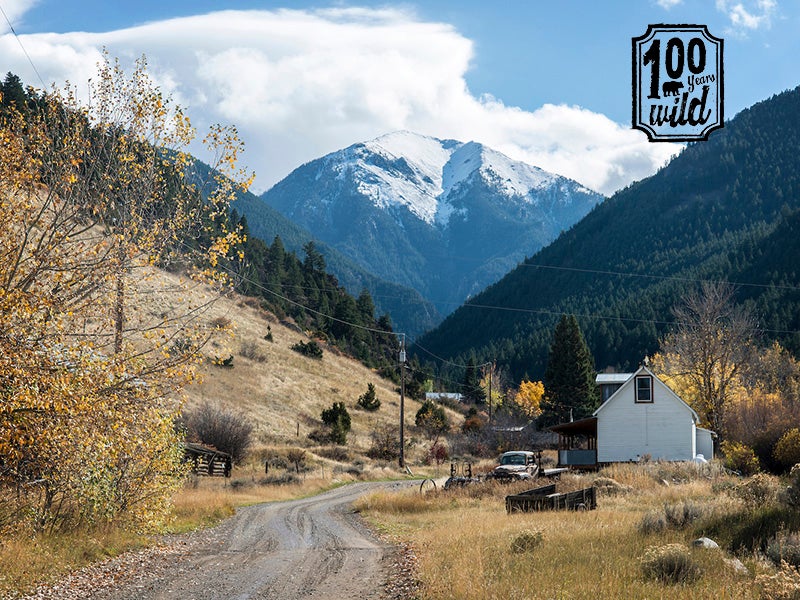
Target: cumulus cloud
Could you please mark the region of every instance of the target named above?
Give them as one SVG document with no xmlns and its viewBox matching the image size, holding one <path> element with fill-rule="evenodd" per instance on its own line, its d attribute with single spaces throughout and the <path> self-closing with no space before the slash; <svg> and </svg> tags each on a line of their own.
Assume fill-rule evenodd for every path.
<svg viewBox="0 0 800 600">
<path fill-rule="evenodd" d="M 656 0 L 657 4 L 666 10 L 669 10 L 675 6 L 681 4 L 683 0 Z"/>
<path fill-rule="evenodd" d="M 448 24 L 422 21 L 409 11 L 394 9 L 338 8 L 325 10 L 227 11 L 157 22 L 106 33 L 35 34 L 22 37 L 25 46 L 46 81 L 83 83 L 93 74 L 102 46 L 126 62 L 146 53 L 155 80 L 183 106 L 200 130 L 214 122 L 235 123 L 247 145 L 246 163 L 257 172 L 256 191 L 266 189 L 299 165 L 326 153 L 400 128 L 438 137 L 478 141 L 516 158 L 577 180 L 593 189 L 607 194 L 656 170 L 679 148 L 673 144 L 649 144 L 643 134 L 579 106 L 546 105 L 532 112 L 508 105 L 491 96 L 475 97 L 468 89 L 465 77 L 474 53 L 473 43 Z M 0 36 L 0 56 L 27 82 L 36 82 L 16 41 L 8 34 Z"/>
<path fill-rule="evenodd" d="M 24 14 L 37 4 L 39 0 L 5 0 L 0 8 L 3 16 L 0 19 L 0 33 L 5 33 L 11 30 L 9 24 L 16 29 Z"/>
<path fill-rule="evenodd" d="M 744 33 L 755 30 L 770 28 L 777 9 L 777 2 L 773 0 L 758 0 L 746 2 L 734 2 L 730 0 L 716 0 L 716 8 L 728 17 L 732 26 L 728 28 L 728 33 Z"/>
</svg>

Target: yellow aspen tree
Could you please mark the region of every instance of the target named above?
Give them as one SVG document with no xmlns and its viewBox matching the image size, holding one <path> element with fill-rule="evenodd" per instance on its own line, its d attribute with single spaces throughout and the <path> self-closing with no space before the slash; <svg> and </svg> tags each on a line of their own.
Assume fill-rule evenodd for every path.
<svg viewBox="0 0 800 600">
<path fill-rule="evenodd" d="M 227 210 L 236 190 L 245 188 L 252 178 L 235 166 L 242 147 L 234 128 L 215 127 L 206 139 L 213 154 L 211 182 L 200 182 L 186 149 L 195 135 L 188 118 L 162 94 L 147 73 L 145 58 L 138 60 L 130 76 L 105 54 L 93 83 L 91 109 L 80 105 L 69 87 L 36 96 L 31 110 L 5 109 L 0 124 L 0 458 L 0 529 L 25 522 L 36 530 L 115 520 L 138 526 L 156 526 L 181 471 L 179 439 L 172 424 L 180 408 L 182 387 L 195 379 L 201 348 L 217 331 L 206 316 L 214 301 L 228 289 L 229 277 L 220 267 L 233 257 L 242 236 L 228 227 Z M 156 275 L 158 267 L 171 268 L 172 276 Z M 204 295 L 188 293 L 203 286 Z"/>
<path fill-rule="evenodd" d="M 544 384 L 540 381 L 532 381 L 523 380 L 513 397 L 513 401 L 522 411 L 529 418 L 534 419 L 540 415 L 542 411 L 541 406 L 541 401 L 544 395 Z"/>
</svg>

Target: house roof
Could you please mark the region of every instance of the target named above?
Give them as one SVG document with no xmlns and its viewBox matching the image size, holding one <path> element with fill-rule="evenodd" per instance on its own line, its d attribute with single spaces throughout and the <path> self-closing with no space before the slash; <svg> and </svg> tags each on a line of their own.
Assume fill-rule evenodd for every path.
<svg viewBox="0 0 800 600">
<path fill-rule="evenodd" d="M 596 377 L 596 382 L 598 385 L 609 384 L 622 384 L 624 383 L 633 376 L 633 373 L 599 373 Z"/>
<path fill-rule="evenodd" d="M 597 436 L 597 417 L 589 417 L 580 420 L 559 424 L 549 428 L 550 431 L 564 435 L 588 435 Z"/>
<path fill-rule="evenodd" d="M 592 415 L 596 417 L 603 408 L 615 400 L 618 396 L 622 394 L 625 389 L 633 379 L 636 375 L 644 374 L 648 375 L 659 381 L 672 397 L 685 407 L 692 415 L 695 423 L 699 423 L 699 415 L 693 409 L 656 375 L 645 366 L 641 366 L 635 373 L 631 374 L 626 383 L 610 396 Z"/>
</svg>

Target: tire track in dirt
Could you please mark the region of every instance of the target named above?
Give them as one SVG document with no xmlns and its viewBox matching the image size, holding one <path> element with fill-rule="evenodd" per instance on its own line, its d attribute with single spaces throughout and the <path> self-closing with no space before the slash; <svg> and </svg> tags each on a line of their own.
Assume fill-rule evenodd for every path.
<svg viewBox="0 0 800 600">
<path fill-rule="evenodd" d="M 380 487 L 399 489 L 410 484 L 398 483 L 358 483 L 345 486 L 314 497 L 293 501 L 255 505 L 238 510 L 235 516 L 209 532 L 204 532 L 195 543 L 190 536 L 185 550 L 162 564 L 147 566 L 137 575 L 108 589 L 96 591 L 91 597 L 106 600 L 296 600 L 307 598 L 375 600 L 381 598 L 387 578 L 386 560 L 396 549 L 372 536 L 351 507 L 352 502 L 365 493 Z"/>
</svg>

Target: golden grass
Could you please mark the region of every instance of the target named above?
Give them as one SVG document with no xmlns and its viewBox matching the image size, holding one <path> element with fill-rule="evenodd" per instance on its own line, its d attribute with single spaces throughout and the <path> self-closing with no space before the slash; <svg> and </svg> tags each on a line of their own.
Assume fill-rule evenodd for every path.
<svg viewBox="0 0 800 600">
<path fill-rule="evenodd" d="M 68 534 L 41 535 L 33 538 L 27 537 L 4 537 L 0 542 L 0 597 L 6 597 L 9 593 L 24 590 L 28 590 L 39 584 L 53 581 L 65 573 L 120 553 L 129 550 L 140 548 L 150 540 L 146 537 L 110 527 L 79 531 Z"/>
<path fill-rule="evenodd" d="M 738 574 L 724 562 L 725 554 L 721 551 L 691 549 L 692 558 L 700 564 L 703 574 L 694 584 L 675 586 L 644 580 L 639 560 L 649 546 L 678 542 L 690 546 L 693 535 L 690 529 L 682 531 L 671 530 L 647 536 L 638 532 L 637 526 L 646 510 L 687 499 L 704 503 L 711 510 L 716 504 L 709 480 L 701 476 L 683 483 L 665 485 L 654 479 L 654 471 L 633 466 L 622 466 L 596 474 L 565 477 L 558 489 L 587 486 L 597 477 L 617 476 L 631 486 L 630 490 L 599 498 L 598 510 L 585 512 L 550 512 L 506 514 L 503 501 L 504 494 L 513 493 L 508 487 L 478 493 L 469 489 L 421 496 L 413 491 L 395 496 L 376 492 L 357 505 L 383 532 L 412 543 L 417 554 L 422 590 L 421 597 L 427 599 L 580 599 L 657 598 L 664 599 L 709 598 L 751 599 L 759 596 L 752 577 Z M 542 531 L 543 543 L 531 553 L 513 553 L 512 541 L 519 532 L 526 529 Z"/>
<path fill-rule="evenodd" d="M 397 426 L 399 422 L 399 394 L 394 383 L 381 377 L 374 371 L 322 343 L 324 354 L 321 361 L 306 357 L 292 350 L 291 345 L 310 339 L 306 335 L 279 322 L 272 314 L 253 306 L 254 300 L 235 295 L 219 299 L 204 317 L 210 322 L 216 319 L 228 319 L 232 325 L 232 336 L 221 336 L 204 350 L 207 357 L 234 355 L 232 368 L 217 367 L 209 359 L 201 370 L 202 382 L 187 388 L 187 403 L 189 407 L 205 402 L 213 402 L 242 412 L 254 423 L 257 443 L 264 446 L 287 445 L 304 447 L 312 445 L 307 436 L 312 429 L 321 425 L 320 413 L 334 402 L 344 402 L 351 415 L 352 429 L 348 437 L 348 447 L 364 452 L 371 444 L 370 432 L 385 425 Z M 378 411 L 368 412 L 356 408 L 358 397 L 366 391 L 368 383 L 374 383 L 381 405 Z M 414 435 L 414 417 L 420 406 L 417 402 L 406 397 L 405 418 L 410 440 Z M 187 300 L 200 304 L 203 290 L 195 290 Z M 259 356 L 255 361 L 239 353 L 244 348 L 244 354 Z M 269 328 L 273 341 L 264 340 Z"/>
<path fill-rule="evenodd" d="M 65 534 L 26 536 L 6 536 L 0 540 L 0 599 L 12 592 L 28 590 L 40 584 L 56 580 L 62 575 L 103 559 L 152 544 L 152 536 L 133 533 L 112 525 L 91 530 L 80 530 Z M 189 481 L 173 498 L 173 517 L 168 527 L 168 532 L 181 533 L 213 525 L 232 515 L 237 507 L 261 502 L 282 501 L 313 495 L 341 484 L 341 480 L 308 476 L 293 484 L 264 486 L 253 481 L 249 473 L 236 470 L 232 479 L 200 478 Z"/>
</svg>

